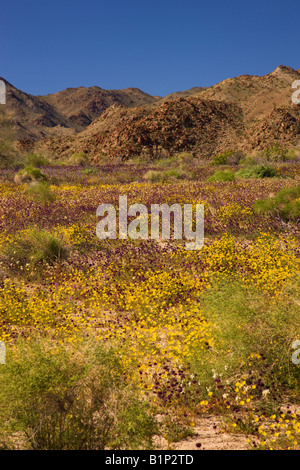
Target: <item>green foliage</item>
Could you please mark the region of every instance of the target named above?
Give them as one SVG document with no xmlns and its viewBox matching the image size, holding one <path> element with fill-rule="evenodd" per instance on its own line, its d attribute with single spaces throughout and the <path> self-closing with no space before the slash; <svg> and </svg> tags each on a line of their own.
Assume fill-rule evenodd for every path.
<svg viewBox="0 0 300 470">
<path fill-rule="evenodd" d="M 129 387 L 124 378 L 123 371 L 115 351 L 106 349 L 95 341 L 83 342 L 80 350 L 64 346 L 45 339 L 37 339 L 30 342 L 18 341 L 16 345 L 17 355 L 9 351 L 6 366 L 0 368 L 0 431 L 3 448 L 13 449 L 15 445 L 15 432 L 23 449 L 44 450 L 102 450 L 106 448 L 151 448 L 153 435 L 156 429 L 154 420 L 149 416 L 144 403 L 138 399 L 133 387 Z"/>
<path fill-rule="evenodd" d="M 173 443 L 181 441 L 193 436 L 195 434 L 192 428 L 186 424 L 183 423 L 170 414 L 167 414 L 161 424 L 164 436 L 167 441 Z"/>
<path fill-rule="evenodd" d="M 30 166 L 31 167 L 40 167 L 49 165 L 49 162 L 44 156 L 33 153 L 31 153 L 27 155 L 25 159 L 26 165 Z"/>
<path fill-rule="evenodd" d="M 173 168 L 175 169 L 171 169 L 166 172 L 166 178 L 169 179 L 176 179 L 174 180 L 181 179 L 187 179 L 191 178 L 192 175 L 180 168 Z"/>
<path fill-rule="evenodd" d="M 171 157 L 169 158 L 165 158 L 161 159 L 156 162 L 156 166 L 159 167 L 165 168 L 166 167 L 171 167 L 175 165 L 176 165 L 176 159 L 175 157 Z"/>
<path fill-rule="evenodd" d="M 49 185 L 47 182 L 35 182 L 37 183 L 30 184 L 26 190 L 27 194 L 35 200 L 42 203 L 53 202 L 56 198 L 54 193 L 50 190 Z"/>
<path fill-rule="evenodd" d="M 276 385 L 283 391 L 285 386 L 291 387 L 296 394 L 300 384 L 300 368 L 291 364 L 291 345 L 300 335 L 299 307 L 296 302 L 295 292 L 299 292 L 299 277 L 293 279 L 286 291 L 286 297 L 278 300 L 276 303 L 263 292 L 252 286 L 246 286 L 236 278 L 217 284 L 202 297 L 201 304 L 211 325 L 211 335 L 214 339 L 214 347 L 200 352 L 196 350 L 192 362 L 192 369 L 200 378 L 202 385 L 208 387 L 213 385 L 212 371 L 226 379 L 231 379 L 241 372 L 241 366 L 244 365 L 243 373 L 251 371 L 255 376 L 255 367 L 257 367 L 257 374 L 264 377 L 266 389 L 272 383 Z M 265 358 L 264 362 L 269 365 L 267 370 L 264 366 L 261 362 L 256 365 L 252 363 L 247 371 L 246 367 L 250 361 L 251 355 L 255 356 L 258 354 Z"/>
<path fill-rule="evenodd" d="M 144 176 L 144 179 L 151 182 L 155 183 L 162 182 L 166 182 L 170 181 L 188 179 L 192 178 L 192 175 L 182 169 L 178 168 L 173 168 L 173 169 L 162 171 L 153 170 L 149 170 Z"/>
<path fill-rule="evenodd" d="M 87 168 L 83 170 L 83 173 L 87 175 L 94 175 L 99 173 L 99 169 L 94 167 L 90 167 L 92 168 Z"/>
<path fill-rule="evenodd" d="M 34 267 L 45 262 L 52 264 L 56 261 L 67 257 L 67 249 L 59 238 L 44 230 L 30 229 L 25 236 L 19 238 L 14 242 L 11 243 L 7 242 L 2 246 L 2 257 L 11 270 L 18 269 L 25 266 Z"/>
<path fill-rule="evenodd" d="M 89 161 L 89 159 L 88 155 L 84 152 L 80 152 L 73 154 L 71 158 L 70 159 L 70 163 L 74 165 L 83 166 L 87 165 Z"/>
<path fill-rule="evenodd" d="M 242 178 L 246 179 L 251 178 L 260 178 L 273 177 L 277 176 L 277 172 L 275 168 L 271 167 L 270 166 L 261 164 L 262 165 L 253 165 L 247 166 L 241 169 L 236 173 L 236 177 L 238 178 Z"/>
<path fill-rule="evenodd" d="M 228 150 L 230 151 L 225 151 L 221 153 L 214 156 L 212 162 L 213 165 L 223 165 L 228 163 L 228 158 L 235 152 L 232 150 Z"/>
<path fill-rule="evenodd" d="M 256 165 L 268 165 L 270 162 L 275 163 L 289 162 L 290 161 L 299 159 L 299 152 L 295 149 L 288 149 L 281 147 L 277 142 L 271 146 L 266 149 L 267 150 L 259 151 L 254 153 L 250 156 L 246 156 L 240 160 L 240 164 L 245 166 Z"/>
<path fill-rule="evenodd" d="M 213 175 L 211 175 L 208 179 L 209 182 L 217 182 L 234 181 L 235 179 L 235 175 L 233 171 L 227 170 L 222 171 L 220 170 L 216 170 Z"/>
<path fill-rule="evenodd" d="M 176 159 L 179 164 L 190 164 L 193 162 L 194 158 L 193 153 L 191 152 L 183 152 L 179 154 L 178 154 Z"/>
<path fill-rule="evenodd" d="M 240 164 L 244 166 L 248 166 L 257 165 L 258 163 L 256 159 L 251 156 L 248 155 L 246 156 L 240 160 Z"/>
<path fill-rule="evenodd" d="M 36 181 L 47 181 L 47 176 L 41 172 L 42 171 L 38 168 L 33 167 L 33 166 L 28 165 L 22 169 L 15 175 L 14 180 L 17 184 L 30 183 Z"/>
<path fill-rule="evenodd" d="M 254 205 L 254 209 L 255 213 L 259 214 L 264 213 L 268 213 L 273 215 L 278 216 L 287 222 L 290 221 L 297 221 L 300 217 L 300 186 L 296 186 L 289 188 L 284 188 L 277 193 L 275 197 L 271 197 L 261 200 L 256 201 Z"/>
<path fill-rule="evenodd" d="M 122 448 L 135 449 L 149 449 L 153 448 L 152 437 L 158 430 L 154 419 L 149 413 L 149 405 L 138 398 L 138 396 L 127 388 L 122 394 L 118 393 L 118 404 L 116 412 L 115 433 L 111 438 L 109 444 L 110 448 L 118 449 Z"/>
<path fill-rule="evenodd" d="M 262 156 L 266 158 L 269 161 L 277 162 L 280 161 L 287 161 L 289 158 L 289 151 L 285 148 L 280 147 L 279 143 L 274 143 L 273 145 L 269 147 L 263 152 L 262 151 Z"/>
<path fill-rule="evenodd" d="M 231 165 L 238 164 L 241 159 L 243 155 L 241 151 L 235 151 L 231 149 L 232 150 L 225 151 L 221 153 L 214 156 L 211 163 L 213 165 L 224 165 L 229 164 Z"/>
<path fill-rule="evenodd" d="M 165 173 L 161 171 L 154 170 L 150 170 L 145 173 L 144 178 L 146 180 L 154 183 L 161 182 L 165 181 Z"/>
</svg>

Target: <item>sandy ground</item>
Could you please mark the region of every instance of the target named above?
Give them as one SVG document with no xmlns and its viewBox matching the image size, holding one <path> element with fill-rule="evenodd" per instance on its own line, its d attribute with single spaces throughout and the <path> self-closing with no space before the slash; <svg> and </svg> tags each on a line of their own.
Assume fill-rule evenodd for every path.
<svg viewBox="0 0 300 470">
<path fill-rule="evenodd" d="M 157 438 L 157 446 L 161 449 L 170 450 L 168 449 L 177 450 L 245 450 L 249 448 L 247 441 L 252 436 L 244 436 L 246 435 L 227 433 L 222 430 L 222 419 L 212 415 L 203 415 L 196 420 L 196 424 L 194 428 L 195 435 L 186 439 L 170 445 L 164 438 Z"/>
</svg>

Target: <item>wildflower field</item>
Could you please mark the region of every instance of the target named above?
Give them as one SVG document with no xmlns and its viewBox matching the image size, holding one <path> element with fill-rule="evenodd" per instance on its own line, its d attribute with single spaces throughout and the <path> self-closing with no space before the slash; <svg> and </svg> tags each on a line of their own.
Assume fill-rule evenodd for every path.
<svg viewBox="0 0 300 470">
<path fill-rule="evenodd" d="M 159 166 L 136 164 L 109 165 L 87 169 L 79 166 L 49 166 L 41 168 L 48 182 L 35 185 L 14 181 L 14 170 L 0 170 L 0 313 L 0 339 L 6 344 L 6 364 L 0 364 L 0 444 L 2 449 L 151 449 L 163 441 L 165 448 L 171 448 L 176 442 L 193 435 L 197 419 L 207 413 L 222 417 L 222 431 L 246 435 L 249 449 L 300 449 L 300 365 L 292 362 L 293 343 L 300 339 L 299 219 L 300 178 L 299 165 L 287 162 L 278 165 L 276 176 L 216 181 L 209 178 L 214 170 L 207 164 L 197 165 L 192 177 L 175 178 L 154 182 L 144 177 L 145 173 L 161 171 Z M 128 204 L 143 203 L 150 209 L 151 204 L 205 204 L 205 243 L 201 250 L 187 251 L 183 240 L 99 240 L 96 235 L 96 208 L 103 203 L 118 205 L 120 195 L 127 195 Z M 290 189 L 293 193 L 293 200 L 275 207 L 258 201 L 273 200 Z"/>
</svg>

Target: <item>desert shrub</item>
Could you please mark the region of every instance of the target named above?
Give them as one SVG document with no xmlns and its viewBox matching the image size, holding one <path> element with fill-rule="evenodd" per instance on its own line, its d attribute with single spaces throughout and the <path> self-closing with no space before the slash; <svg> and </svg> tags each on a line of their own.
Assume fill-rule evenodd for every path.
<svg viewBox="0 0 300 470">
<path fill-rule="evenodd" d="M 183 152 L 179 154 L 178 154 L 176 159 L 179 164 L 189 164 L 193 162 L 194 156 L 192 152 Z"/>
<path fill-rule="evenodd" d="M 70 159 L 70 164 L 72 164 L 80 166 L 84 166 L 88 164 L 89 160 L 89 159 L 88 155 L 84 152 L 79 152 L 74 154 L 73 154 L 71 158 Z"/>
<path fill-rule="evenodd" d="M 173 169 L 162 171 L 153 170 L 149 170 L 144 176 L 144 179 L 148 181 L 156 183 L 159 182 L 165 182 L 175 180 L 187 179 L 192 178 L 192 174 L 183 170 L 184 169 L 177 168 L 173 168 Z"/>
<path fill-rule="evenodd" d="M 19 184 L 35 182 L 36 181 L 47 181 L 47 176 L 40 171 L 40 169 L 29 165 L 27 165 L 16 174 L 14 178 L 15 183 Z"/>
<path fill-rule="evenodd" d="M 43 450 L 102 450 L 106 448 L 151 448 L 155 425 L 154 421 L 148 413 L 145 404 L 139 400 L 135 391 L 124 379 L 123 371 L 116 352 L 106 349 L 95 341 L 81 343 L 81 347 L 77 349 L 44 339 L 37 339 L 30 342 L 18 341 L 15 347 L 17 354 L 10 353 L 6 365 L 0 369 L 1 384 L 0 399 L 1 445 L 9 449 L 16 447 L 14 437 L 17 432 L 19 445 L 24 449 Z"/>
<path fill-rule="evenodd" d="M 234 181 L 235 179 L 235 175 L 233 171 L 227 170 L 222 171 L 220 170 L 216 170 L 213 175 L 211 175 L 208 179 L 209 182 L 217 182 L 230 181 Z"/>
<path fill-rule="evenodd" d="M 154 170 L 148 170 L 144 175 L 144 179 L 146 180 L 154 183 L 159 182 L 163 182 L 166 180 L 165 173 L 166 172 Z"/>
<path fill-rule="evenodd" d="M 256 214 L 268 213 L 273 215 L 278 216 L 287 222 L 292 220 L 295 221 L 300 218 L 300 186 L 296 186 L 289 188 L 284 188 L 277 193 L 276 196 L 256 201 L 254 205 L 254 210 Z"/>
<path fill-rule="evenodd" d="M 266 160 L 275 162 L 282 161 L 287 161 L 289 158 L 289 153 L 288 149 L 282 147 L 277 143 L 275 143 L 269 147 L 264 151 L 263 150 L 262 155 Z"/>
<path fill-rule="evenodd" d="M 166 167 L 171 167 L 177 164 L 176 159 L 175 157 L 168 157 L 170 158 L 165 158 L 161 159 L 156 162 L 156 166 L 159 167 L 165 168 Z"/>
<path fill-rule="evenodd" d="M 1 255 L 2 258 L 6 264 L 12 270 L 27 266 L 32 267 L 36 266 L 45 262 L 51 264 L 58 260 L 63 259 L 67 257 L 67 249 L 59 238 L 44 230 L 31 229 L 26 233 L 22 235 L 13 242 L 7 242 L 2 246 Z"/>
<path fill-rule="evenodd" d="M 148 154 L 148 153 L 143 152 L 142 154 L 133 156 L 131 159 L 127 160 L 127 163 L 131 164 L 131 162 L 134 162 L 136 164 L 141 165 L 145 165 L 151 163 L 151 160 L 149 155 Z M 160 160 L 164 160 L 166 159 L 162 159 Z M 167 158 L 166 160 L 168 160 Z"/>
<path fill-rule="evenodd" d="M 166 178 L 169 179 L 188 179 L 192 177 L 192 175 L 184 170 L 180 168 L 175 168 L 167 171 L 166 172 Z"/>
<path fill-rule="evenodd" d="M 44 156 L 33 153 L 31 153 L 27 155 L 25 159 L 26 165 L 33 167 L 40 167 L 45 166 L 49 164 L 49 162 Z"/>
<path fill-rule="evenodd" d="M 258 163 L 258 161 L 252 156 L 247 155 L 241 159 L 239 163 L 244 166 L 248 166 L 257 165 Z"/>
<path fill-rule="evenodd" d="M 238 164 L 241 159 L 243 156 L 242 152 L 240 151 L 228 150 L 214 156 L 211 163 L 213 165 L 224 165 L 229 164 L 231 165 Z"/>
<path fill-rule="evenodd" d="M 232 153 L 233 152 L 231 149 L 230 151 L 226 151 L 216 155 L 213 157 L 212 162 L 213 165 L 220 165 L 227 164 L 228 162 L 228 158 Z"/>
<path fill-rule="evenodd" d="M 18 170 L 24 166 L 24 162 L 21 156 L 16 153 L 11 152 L 11 153 L 4 155 L 0 155 L 0 169 L 11 169 Z"/>
<path fill-rule="evenodd" d="M 37 183 L 30 184 L 26 190 L 27 194 L 35 200 L 42 203 L 51 202 L 52 202 L 56 199 L 55 195 L 51 190 L 48 183 L 46 182 L 35 182 Z"/>
<path fill-rule="evenodd" d="M 92 175 L 97 174 L 99 173 L 99 169 L 98 168 L 94 168 L 94 167 L 92 168 L 87 168 L 83 170 L 83 173 L 87 175 Z"/>
<path fill-rule="evenodd" d="M 293 149 L 288 149 L 287 154 L 287 158 L 285 158 L 289 161 L 299 161 L 300 154 L 299 149 L 295 148 Z"/>
<path fill-rule="evenodd" d="M 165 439 L 169 442 L 173 443 L 181 441 L 186 439 L 195 435 L 194 429 L 188 425 L 183 423 L 172 413 L 166 413 L 163 419 L 160 424 Z"/>
<path fill-rule="evenodd" d="M 236 173 L 236 177 L 238 178 L 242 178 L 246 179 L 251 178 L 260 178 L 273 177 L 277 176 L 277 172 L 275 168 L 271 167 L 270 166 L 261 164 L 262 165 L 253 165 L 247 166 L 241 169 L 237 172 Z"/>
<path fill-rule="evenodd" d="M 234 384 L 238 375 L 248 373 L 253 377 L 260 377 L 263 389 L 275 388 L 283 393 L 298 393 L 300 382 L 300 369 L 291 363 L 292 350 L 290 345 L 300 337 L 300 326 L 299 309 L 295 295 L 299 290 L 299 277 L 295 277 L 285 289 L 285 295 L 275 302 L 259 289 L 252 286 L 246 286 L 237 278 L 233 278 L 224 282 L 218 283 L 203 296 L 201 303 L 206 316 L 211 326 L 210 336 L 214 338 L 213 347 L 202 351 L 196 350 L 191 361 L 193 373 L 196 373 L 204 387 L 213 387 L 217 384 L 214 379 L 217 376 L 222 377 L 222 382 L 231 380 Z M 255 357 L 261 358 L 255 363 Z M 214 370 L 215 377 L 213 377 L 212 370 Z M 225 389 L 221 387 L 221 394 Z"/>
</svg>

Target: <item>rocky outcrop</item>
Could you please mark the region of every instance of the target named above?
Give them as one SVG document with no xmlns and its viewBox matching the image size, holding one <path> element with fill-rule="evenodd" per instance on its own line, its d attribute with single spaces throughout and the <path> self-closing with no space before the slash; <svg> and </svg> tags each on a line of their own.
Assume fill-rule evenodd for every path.
<svg viewBox="0 0 300 470">
<path fill-rule="evenodd" d="M 104 90 L 98 87 L 83 88 L 70 88 L 55 94 L 35 97 L 24 93 L 8 84 L 7 109 L 14 117 L 16 133 L 19 139 L 34 141 L 39 141 L 37 148 L 49 150 L 56 158 L 67 157 L 76 152 L 86 152 L 94 162 L 100 162 L 103 157 L 113 159 L 118 158 L 124 160 L 137 155 L 145 156 L 155 159 L 186 151 L 192 152 L 200 158 L 205 158 L 222 151 L 231 149 L 245 152 L 264 149 L 275 143 L 289 148 L 300 145 L 300 106 L 292 103 L 293 82 L 300 79 L 300 72 L 286 66 L 279 66 L 271 73 L 261 77 L 246 75 L 227 79 L 214 86 L 205 88 L 197 87 L 185 92 L 174 93 L 164 98 L 153 97 L 135 88 L 130 88 L 123 90 Z"/>
</svg>

